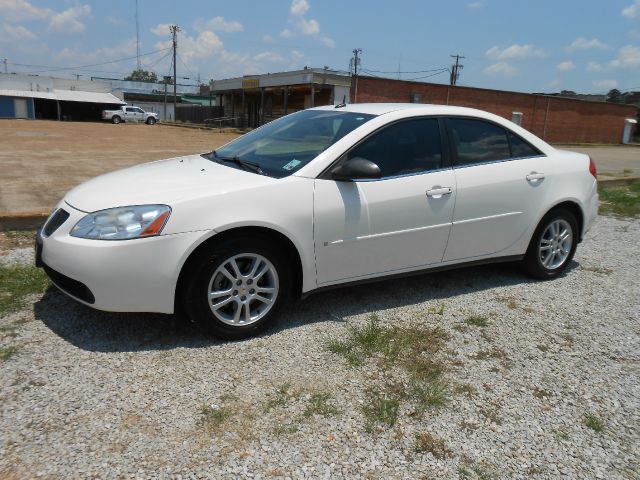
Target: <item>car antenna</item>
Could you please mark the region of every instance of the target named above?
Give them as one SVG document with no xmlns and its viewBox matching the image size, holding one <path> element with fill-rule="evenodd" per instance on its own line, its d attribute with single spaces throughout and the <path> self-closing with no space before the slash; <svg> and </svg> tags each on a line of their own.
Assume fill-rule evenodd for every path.
<svg viewBox="0 0 640 480">
<path fill-rule="evenodd" d="M 346 106 L 346 95 L 343 95 L 343 99 L 342 102 L 334 106 L 336 107 L 333 108 L 342 108 Z"/>
</svg>

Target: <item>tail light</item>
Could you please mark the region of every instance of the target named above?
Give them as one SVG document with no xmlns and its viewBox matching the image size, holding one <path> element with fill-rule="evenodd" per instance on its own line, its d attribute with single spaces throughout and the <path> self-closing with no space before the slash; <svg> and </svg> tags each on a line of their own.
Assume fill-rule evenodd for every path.
<svg viewBox="0 0 640 480">
<path fill-rule="evenodd" d="M 589 171 L 592 176 L 597 180 L 597 171 L 595 163 L 591 157 L 589 156 L 590 163 L 589 164 Z"/>
</svg>

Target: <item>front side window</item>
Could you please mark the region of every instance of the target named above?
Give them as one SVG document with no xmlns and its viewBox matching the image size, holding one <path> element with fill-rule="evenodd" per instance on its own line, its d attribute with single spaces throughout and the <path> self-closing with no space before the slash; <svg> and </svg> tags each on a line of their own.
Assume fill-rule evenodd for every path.
<svg viewBox="0 0 640 480">
<path fill-rule="evenodd" d="M 367 138 L 359 145 L 348 153 L 346 161 L 359 157 L 369 160 L 377 164 L 381 170 L 382 178 L 426 172 L 442 168 L 442 149 L 438 118 L 419 118 L 399 122 L 386 127 Z"/>
<path fill-rule="evenodd" d="M 136 107 L 135 112 L 140 113 L 144 113 L 144 111 L 142 109 L 138 108 L 137 109 Z"/>
<path fill-rule="evenodd" d="M 210 160 L 236 168 L 243 168 L 277 178 L 288 176 L 306 165 L 318 155 L 350 132 L 372 119 L 374 115 L 336 110 L 305 110 L 278 119 L 242 136 L 223 147 L 203 156 Z"/>
<path fill-rule="evenodd" d="M 457 164 L 462 166 L 496 161 L 508 159 L 511 157 L 509 145 L 506 132 L 503 128 L 488 122 L 481 120 L 462 118 L 452 118 L 448 120 L 453 141 L 457 154 Z"/>
</svg>

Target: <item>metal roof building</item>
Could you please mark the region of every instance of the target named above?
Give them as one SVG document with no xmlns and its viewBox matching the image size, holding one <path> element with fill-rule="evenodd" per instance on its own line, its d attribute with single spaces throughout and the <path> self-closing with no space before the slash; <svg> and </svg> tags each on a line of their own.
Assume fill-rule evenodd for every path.
<svg viewBox="0 0 640 480">
<path fill-rule="evenodd" d="M 30 119 L 39 118 L 44 119 L 99 120 L 101 110 L 125 104 L 122 100 L 112 94 L 110 85 L 105 83 L 82 80 L 71 80 L 33 75 L 15 74 L 0 74 L 0 118 L 23 118 Z"/>
</svg>

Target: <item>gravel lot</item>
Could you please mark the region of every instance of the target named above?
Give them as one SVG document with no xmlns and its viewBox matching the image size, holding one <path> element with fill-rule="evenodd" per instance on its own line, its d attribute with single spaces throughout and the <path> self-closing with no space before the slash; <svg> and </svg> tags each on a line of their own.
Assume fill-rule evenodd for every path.
<svg viewBox="0 0 640 480">
<path fill-rule="evenodd" d="M 52 288 L 22 311 L 0 318 L 0 347 L 16 347 L 16 354 L 0 362 L 0 478 L 240 478 L 574 478 L 631 479 L 640 477 L 640 284 L 640 220 L 600 218 L 579 250 L 567 275 L 551 282 L 532 282 L 509 265 L 480 267 L 336 290 L 315 295 L 291 308 L 278 327 L 260 338 L 232 343 L 207 340 L 189 325 L 170 316 L 102 314 L 77 304 Z M 362 367 L 350 367 L 342 357 L 326 349 L 330 338 L 345 338 L 346 325 L 364 325 L 375 311 L 383 326 L 442 327 L 449 336 L 438 357 L 447 365 L 448 402 L 421 413 L 402 401 L 396 425 L 366 429 L 362 409 L 368 391 L 382 385 L 392 373 L 370 359 Z M 436 448 L 416 452 L 416 435 L 427 433 L 436 441 Z M 30 260 L 30 254 L 24 250 L 6 254 L 4 263 Z M 310 408 L 322 393 L 325 408 Z M 12 335 L 4 334 L 11 323 L 18 326 Z"/>
</svg>

